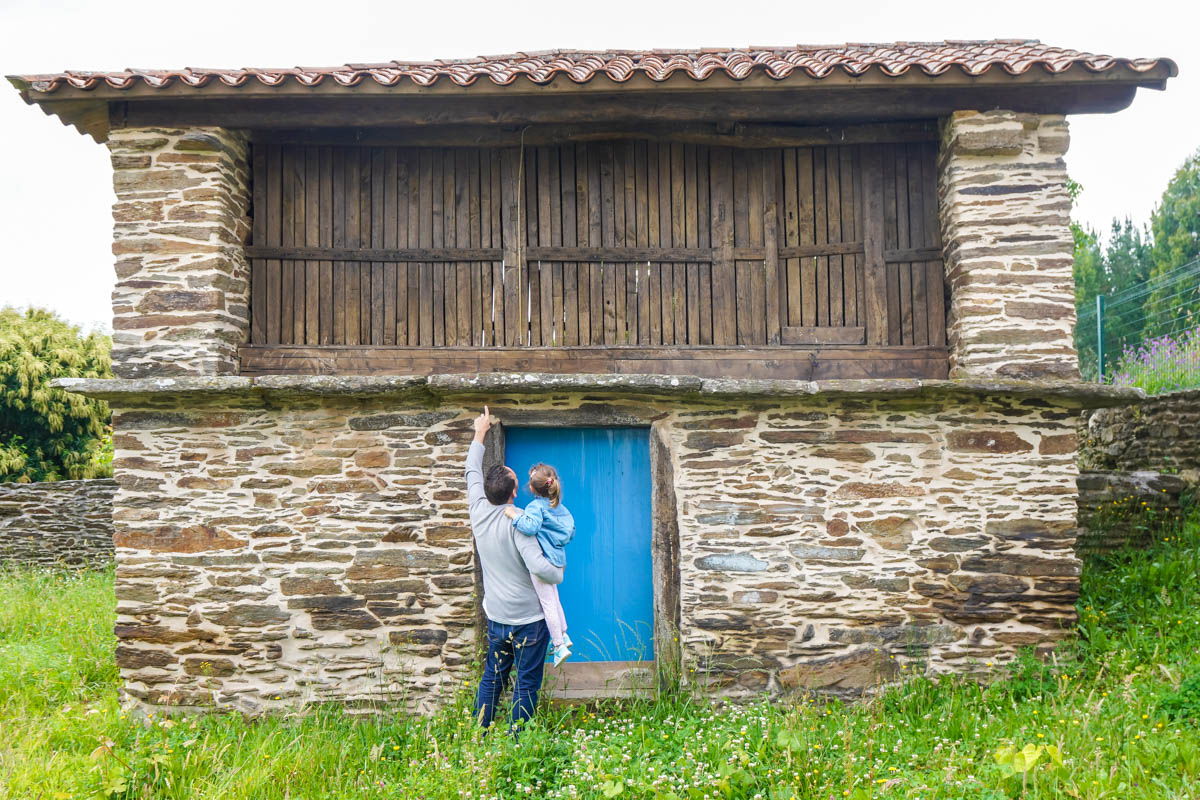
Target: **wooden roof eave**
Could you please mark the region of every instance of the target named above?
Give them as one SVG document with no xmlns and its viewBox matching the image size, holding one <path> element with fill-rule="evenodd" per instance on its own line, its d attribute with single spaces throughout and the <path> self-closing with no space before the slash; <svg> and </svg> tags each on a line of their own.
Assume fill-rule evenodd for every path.
<svg viewBox="0 0 1200 800">
<path fill-rule="evenodd" d="M 315 108 L 331 103 L 341 107 L 349 101 L 373 103 L 378 100 L 408 98 L 432 104 L 444 100 L 461 109 L 465 101 L 502 102 L 519 106 L 523 100 L 560 101 L 570 96 L 579 98 L 672 96 L 717 99 L 752 95 L 785 97 L 788 93 L 803 97 L 838 94 L 886 95 L 892 91 L 958 95 L 963 98 L 962 108 L 971 108 L 970 94 L 1014 90 L 1035 95 L 1044 92 L 1057 95 L 1068 89 L 1088 113 L 1112 112 L 1126 107 L 1138 88 L 1162 89 L 1176 71 L 1172 62 L 1164 61 L 1147 71 L 1137 71 L 1123 64 L 1098 72 L 1078 64 L 1055 74 L 1038 66 L 1016 75 L 997 67 L 973 76 L 956 67 L 934 76 L 915 68 L 895 77 L 876 67 L 856 76 L 839 69 L 820 79 L 799 71 L 782 80 L 760 71 L 740 80 L 718 72 L 701 81 L 679 72 L 664 81 L 655 81 L 640 73 L 621 83 L 601 74 L 580 84 L 561 74 L 547 83 L 537 83 L 522 75 L 504 86 L 483 78 L 466 87 L 445 79 L 425 87 L 406 79 L 388 87 L 368 78 L 348 87 L 329 78 L 312 87 L 291 79 L 272 87 L 253 79 L 239 86 L 230 86 L 215 78 L 202 88 L 177 82 L 156 89 L 140 81 L 125 90 L 102 84 L 87 90 L 64 85 L 52 92 L 38 92 L 36 82 L 13 76 L 8 77 L 26 101 L 101 141 L 107 138 L 109 107 L 197 106 L 218 101 L 298 101 Z M 1062 113 L 1081 113 L 1065 106 Z"/>
</svg>

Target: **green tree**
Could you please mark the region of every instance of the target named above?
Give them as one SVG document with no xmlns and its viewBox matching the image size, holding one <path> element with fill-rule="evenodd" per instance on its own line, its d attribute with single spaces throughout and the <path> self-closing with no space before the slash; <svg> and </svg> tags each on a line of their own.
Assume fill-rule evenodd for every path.
<svg viewBox="0 0 1200 800">
<path fill-rule="evenodd" d="M 1112 298 L 1106 314 L 1105 323 L 1106 351 L 1115 358 L 1128 346 L 1134 346 L 1140 341 L 1145 322 L 1146 294 L 1135 290 L 1149 278 L 1151 267 L 1151 241 L 1149 232 L 1139 228 L 1128 218 L 1121 220 L 1114 219 L 1104 253 L 1104 261 L 1107 278 L 1105 294 Z"/>
<path fill-rule="evenodd" d="M 1200 257 L 1200 150 L 1196 150 L 1182 165 L 1169 183 L 1151 218 L 1151 229 L 1153 233 L 1152 268 L 1148 277 L 1154 280 L 1166 278 L 1171 272 Z M 1200 324 L 1200 286 L 1194 280 L 1181 282 L 1166 279 L 1151 294 L 1147 301 L 1144 334 L 1148 337 L 1180 332 Z"/>
<path fill-rule="evenodd" d="M 110 377 L 110 337 L 94 333 L 86 334 L 48 311 L 37 309 L 22 310 L 0 308 L 0 482 L 20 482 L 98 477 L 111 472 L 109 413 L 107 404 L 50 387 L 49 380 L 59 377 Z"/>
</svg>

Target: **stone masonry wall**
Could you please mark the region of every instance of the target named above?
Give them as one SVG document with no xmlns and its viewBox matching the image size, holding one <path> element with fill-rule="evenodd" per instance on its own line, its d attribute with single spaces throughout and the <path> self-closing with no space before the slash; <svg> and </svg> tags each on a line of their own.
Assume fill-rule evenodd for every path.
<svg viewBox="0 0 1200 800">
<path fill-rule="evenodd" d="M 1080 467 L 1086 471 L 1113 471 L 1130 472 L 1144 470 L 1179 474 L 1191 482 L 1200 484 L 1200 390 L 1190 390 L 1149 397 L 1138 404 L 1090 411 L 1081 418 Z"/>
<path fill-rule="evenodd" d="M 237 346 L 247 339 L 249 275 L 243 245 L 249 230 L 247 144 L 243 134 L 218 128 L 117 128 L 108 139 L 117 198 L 113 208 L 117 284 L 113 294 L 113 369 L 121 377 L 237 374 L 238 368 Z"/>
<path fill-rule="evenodd" d="M 948 327 L 952 378 L 985 377 L 1079 379 L 1072 335 L 1075 318 L 1072 269 L 1073 241 L 1069 226 L 1070 199 L 1067 193 L 1064 156 L 1070 140 L 1064 117 L 996 111 L 958 111 L 944 123 L 939 161 L 940 213 L 951 305 Z"/>
<path fill-rule="evenodd" d="M 917 670 L 983 672 L 1022 645 L 1048 646 L 1069 633 L 1078 586 L 1074 544 L 1075 412 L 1037 399 L 959 397 L 742 400 L 594 396 L 565 393 L 488 398 L 501 421 L 518 409 L 571 411 L 599 407 L 652 426 L 673 462 L 679 538 L 680 640 L 689 677 L 725 693 L 811 688 L 846 693 Z M 145 704 L 226 705 L 251 711 L 328 700 L 356 703 L 387 699 L 425 708 L 472 676 L 476 598 L 462 468 L 478 398 L 402 404 L 393 399 L 162 396 L 114 404 L 119 490 L 115 499 L 119 661 L 129 694 Z"/>
<path fill-rule="evenodd" d="M 112 523 L 112 501 L 117 485 L 112 479 L 97 479 L 36 483 L 0 483 L 0 561 L 22 565 L 55 566 L 83 566 L 109 561 L 113 558 Z"/>
<path fill-rule="evenodd" d="M 1079 482 L 1080 552 L 1100 552 L 1130 545 L 1149 533 L 1146 525 L 1134 525 L 1128 511 L 1148 506 L 1159 519 L 1178 514 L 1186 498 L 1200 490 L 1200 389 L 1149 397 L 1135 404 L 1086 412 L 1080 419 Z"/>
</svg>

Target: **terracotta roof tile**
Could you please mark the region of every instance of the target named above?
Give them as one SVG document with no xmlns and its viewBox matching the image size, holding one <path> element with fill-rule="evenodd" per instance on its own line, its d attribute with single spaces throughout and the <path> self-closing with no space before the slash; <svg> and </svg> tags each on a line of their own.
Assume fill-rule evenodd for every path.
<svg viewBox="0 0 1200 800">
<path fill-rule="evenodd" d="M 996 69 L 1017 76 L 1036 67 L 1055 75 L 1078 65 L 1096 74 L 1121 66 L 1141 73 L 1166 64 L 1174 75 L 1174 64 L 1166 59 L 1126 59 L 1057 47 L 1030 40 L 903 42 L 883 44 L 800 45 L 764 48 L 622 51 L 553 50 L 471 58 L 424 61 L 395 61 L 379 64 L 351 64 L 329 67 L 151 70 L 128 69 L 120 72 L 67 71 L 60 74 L 13 76 L 37 93 L 51 93 L 66 85 L 84 91 L 102 86 L 126 90 L 140 84 L 159 89 L 176 84 L 199 88 L 218 82 L 234 88 L 255 81 L 266 86 L 280 86 L 290 80 L 307 87 L 330 82 L 349 88 L 368 80 L 390 87 L 406 81 L 428 87 L 442 80 L 467 87 L 481 80 L 507 86 L 522 77 L 541 85 L 561 77 L 582 84 L 600 75 L 621 83 L 640 73 L 654 81 L 663 81 L 680 72 L 698 81 L 719 73 L 740 81 L 758 70 L 778 81 L 800 73 L 818 81 L 840 70 L 853 77 L 876 69 L 888 76 L 900 76 L 914 69 L 934 77 L 956 69 L 973 77 Z"/>
</svg>

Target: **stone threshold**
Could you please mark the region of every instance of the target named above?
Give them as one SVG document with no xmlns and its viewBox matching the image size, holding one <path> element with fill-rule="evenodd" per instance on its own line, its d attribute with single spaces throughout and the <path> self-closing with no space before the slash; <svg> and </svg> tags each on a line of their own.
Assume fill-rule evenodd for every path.
<svg viewBox="0 0 1200 800">
<path fill-rule="evenodd" d="M 1141 402 L 1147 395 L 1140 389 L 1079 382 L 1048 380 L 1014 380 L 981 378 L 938 380 L 908 379 L 878 379 L 811 381 L 756 379 L 707 379 L 690 376 L 623 374 L 490 373 L 419 376 L 261 376 L 167 377 L 124 379 L 58 378 L 51 382 L 54 387 L 123 405 L 138 398 L 191 397 L 261 397 L 274 400 L 328 397 L 399 397 L 436 403 L 446 397 L 477 397 L 554 392 L 585 392 L 602 395 L 682 396 L 706 398 L 777 398 L 800 397 L 836 398 L 857 397 L 865 398 L 971 396 L 1002 396 L 1047 399 L 1068 407 L 1093 408 L 1120 406 Z"/>
</svg>

